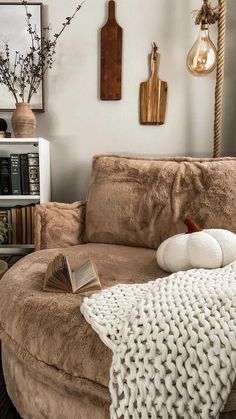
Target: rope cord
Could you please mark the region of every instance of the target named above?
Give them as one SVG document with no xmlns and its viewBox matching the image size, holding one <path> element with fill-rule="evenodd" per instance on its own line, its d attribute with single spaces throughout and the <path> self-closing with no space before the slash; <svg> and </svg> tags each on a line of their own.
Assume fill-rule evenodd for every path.
<svg viewBox="0 0 236 419">
<path fill-rule="evenodd" d="M 214 24 L 217 22 L 219 15 L 219 11 L 218 7 L 213 7 L 212 4 L 211 0 L 203 0 L 203 4 L 200 10 L 197 10 L 193 11 L 194 15 L 196 16 L 195 19 L 195 23 L 196 25 L 200 25 L 203 22 L 205 22 L 209 24 Z"/>
<path fill-rule="evenodd" d="M 215 100 L 215 110 L 214 133 L 214 152 L 213 157 L 218 159 L 221 155 L 222 136 L 223 114 L 223 103 L 224 83 L 225 61 L 225 49 L 226 27 L 226 0 L 219 0 L 219 7 L 218 30 L 218 45 L 217 72 L 216 77 Z"/>
<path fill-rule="evenodd" d="M 218 159 L 221 155 L 222 137 L 223 115 L 223 105 L 224 83 L 225 61 L 225 50 L 226 28 L 226 0 L 219 0 L 219 4 L 218 7 L 212 7 L 212 0 L 203 0 L 203 4 L 200 10 L 194 11 L 195 16 L 195 24 L 199 25 L 203 22 L 210 24 L 215 24 L 218 20 L 218 34 L 217 57 L 216 83 L 215 92 L 214 130 L 214 150 L 213 157 Z"/>
</svg>

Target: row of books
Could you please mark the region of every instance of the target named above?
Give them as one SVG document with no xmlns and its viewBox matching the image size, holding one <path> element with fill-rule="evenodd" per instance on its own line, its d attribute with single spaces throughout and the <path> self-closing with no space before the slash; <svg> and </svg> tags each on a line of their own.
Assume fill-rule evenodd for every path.
<svg viewBox="0 0 236 419">
<path fill-rule="evenodd" d="M 10 208 L 4 208 L 0 209 L 0 221 L 4 221 L 8 223 L 11 229 L 8 232 L 8 237 L 5 244 L 16 244 L 21 245 L 30 244 L 34 244 L 34 229 L 35 205 L 29 205 L 24 207 L 18 206 Z"/>
<path fill-rule="evenodd" d="M 1 195 L 40 195 L 39 168 L 39 153 L 30 153 L 28 154 L 11 154 L 10 157 L 0 157 L 0 189 Z"/>
</svg>

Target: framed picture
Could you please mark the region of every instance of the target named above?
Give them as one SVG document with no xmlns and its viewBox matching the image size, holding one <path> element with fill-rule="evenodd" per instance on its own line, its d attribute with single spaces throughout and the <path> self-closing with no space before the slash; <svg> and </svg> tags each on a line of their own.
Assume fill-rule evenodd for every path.
<svg viewBox="0 0 236 419">
<path fill-rule="evenodd" d="M 27 30 L 25 6 L 20 3 L 8 3 L 0 2 L 0 54 L 5 48 L 5 44 L 9 43 L 10 61 L 14 63 L 15 57 L 15 52 L 18 51 L 24 55 L 30 50 L 31 42 L 31 37 Z M 27 3 L 28 11 L 31 15 L 31 21 L 32 25 L 36 30 L 41 39 L 42 33 L 42 3 Z M 13 97 L 5 85 L 0 84 L 0 111 L 13 111 L 15 108 L 15 102 Z M 38 91 L 32 98 L 31 105 L 33 110 L 44 112 L 44 95 L 43 82 L 42 82 Z"/>
</svg>

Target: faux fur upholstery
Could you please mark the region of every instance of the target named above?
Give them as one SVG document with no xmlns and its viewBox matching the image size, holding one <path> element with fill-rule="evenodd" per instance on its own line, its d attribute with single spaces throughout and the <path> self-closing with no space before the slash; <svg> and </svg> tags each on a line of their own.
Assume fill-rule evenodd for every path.
<svg viewBox="0 0 236 419">
<path fill-rule="evenodd" d="M 233 180 L 236 176 L 236 158 L 208 159 L 178 158 L 174 159 L 150 159 L 115 156 L 96 156 L 93 161 L 93 168 L 92 177 L 87 199 L 86 220 L 86 241 L 100 243 L 109 243 L 152 248 L 157 248 L 162 241 L 173 235 L 185 231 L 183 219 L 187 213 L 198 223 L 206 228 L 225 228 L 236 232 L 236 208 L 235 204 L 236 184 Z"/>
<path fill-rule="evenodd" d="M 49 261 L 60 251 L 56 250 L 45 250 L 28 256 L 15 265 L 5 276 L 0 283 L 0 325 L 2 336 L 10 336 L 18 347 L 30 354 L 35 358 L 66 372 L 79 377 L 84 377 L 102 385 L 108 385 L 109 370 L 111 358 L 110 352 L 102 343 L 99 338 L 84 319 L 79 309 L 82 299 L 79 295 L 48 293 L 42 292 L 42 286 L 44 274 Z M 165 275 L 157 266 L 154 251 L 149 249 L 140 249 L 106 245 L 89 244 L 75 246 L 64 250 L 73 268 L 77 267 L 90 257 L 96 263 L 103 288 L 119 283 L 134 282 L 144 282 Z"/>
<path fill-rule="evenodd" d="M 181 219 L 187 213 L 206 227 L 228 228 L 236 233 L 236 208 L 235 204 L 236 186 L 234 181 L 236 173 L 236 159 L 227 158 L 223 159 L 147 159 L 112 156 L 96 156 L 93 163 L 93 172 L 88 196 L 87 211 L 85 202 L 79 202 L 71 205 L 54 203 L 41 205 L 36 212 L 36 249 L 48 249 L 29 255 L 11 268 L 0 282 L 0 336 L 3 348 L 3 364 L 8 392 L 23 419 L 108 419 L 110 398 L 108 389 L 109 373 L 112 354 L 85 320 L 79 311 L 83 296 L 68 294 L 42 293 L 42 284 L 45 271 L 50 260 L 61 250 L 68 256 L 73 269 L 90 257 L 96 262 L 103 288 L 120 283 L 141 283 L 167 275 L 157 267 L 155 249 L 167 237 L 183 230 Z M 236 419 L 236 389 L 234 388 L 229 398 L 223 419 Z M 86 219 L 86 237 L 84 236 Z"/>
<path fill-rule="evenodd" d="M 36 225 L 35 230 L 35 242 L 36 250 L 47 249 L 72 246 L 83 243 L 84 239 L 86 202 L 82 201 L 83 202 L 76 202 L 72 204 L 52 203 L 43 204 L 38 207 L 36 211 L 35 222 Z"/>
<path fill-rule="evenodd" d="M 3 345 L 3 364 L 8 392 L 21 416 L 25 419 L 40 419 L 44 418 L 57 419 L 93 419 L 108 418 L 110 398 L 108 389 L 109 373 L 112 353 L 102 342 L 81 314 L 79 308 L 83 298 L 79 295 L 46 293 L 42 292 L 43 277 L 47 264 L 60 250 L 43 250 L 30 255 L 17 263 L 5 276 L 0 283 L 0 335 Z M 92 244 L 84 244 L 62 250 L 68 257 L 73 269 L 90 256 L 96 263 L 103 287 L 107 287 L 119 283 L 144 282 L 167 275 L 156 265 L 155 251 L 150 249 L 136 248 L 114 245 Z M 230 410 L 236 409 L 236 398 L 233 394 L 230 403 Z"/>
<path fill-rule="evenodd" d="M 13 402 L 18 408 L 20 414 L 23 419 L 109 419 L 109 414 L 110 396 L 107 388 L 94 383 L 68 375 L 61 371 L 57 371 L 53 366 L 51 368 L 36 360 L 30 363 L 24 354 L 16 355 L 16 351 L 9 345 L 4 344 L 2 361 L 5 375 L 7 388 Z M 4 416 L 2 419 L 13 419 L 13 416 Z M 47 376 L 53 377 L 53 384 L 51 379 Z"/>
<path fill-rule="evenodd" d="M 110 419 L 109 408 L 111 400 L 108 388 L 100 386 L 95 383 L 71 376 L 46 365 L 41 362 L 34 359 L 30 361 L 23 353 L 18 353 L 8 345 L 4 344 L 3 355 L 3 364 L 6 380 L 7 387 L 14 403 L 18 408 L 23 419 Z M 224 411 L 220 416 L 220 419 L 236 419 L 236 411 L 231 410 L 236 404 L 229 401 Z M 236 390 L 233 389 L 230 396 L 232 400 L 236 398 Z M 10 418 L 7 415 L 6 419 Z"/>
</svg>

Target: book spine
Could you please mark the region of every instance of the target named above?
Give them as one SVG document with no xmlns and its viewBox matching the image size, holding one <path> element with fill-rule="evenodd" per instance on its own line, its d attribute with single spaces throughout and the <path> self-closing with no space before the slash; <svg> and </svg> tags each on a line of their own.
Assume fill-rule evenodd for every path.
<svg viewBox="0 0 236 419">
<path fill-rule="evenodd" d="M 12 228 L 12 244 L 17 244 L 17 237 L 16 233 L 17 229 L 16 214 L 16 208 L 12 208 L 11 211 Z"/>
<path fill-rule="evenodd" d="M 0 158 L 0 169 L 1 187 L 1 195 L 10 195 L 11 193 L 11 186 L 10 167 L 10 159 L 8 158 Z"/>
<path fill-rule="evenodd" d="M 22 210 L 22 245 L 27 244 L 27 229 L 26 212 L 26 207 L 22 207 L 21 212 Z"/>
<path fill-rule="evenodd" d="M 20 157 L 20 161 L 21 179 L 21 191 L 23 195 L 29 195 L 29 182 L 28 163 L 28 158 L 27 154 L 21 154 Z"/>
<path fill-rule="evenodd" d="M 28 162 L 29 182 L 29 194 L 32 195 L 39 195 L 40 193 L 40 187 L 39 168 L 39 154 L 37 153 L 32 153 L 28 154 Z"/>
<path fill-rule="evenodd" d="M 31 208 L 32 207 L 28 206 L 26 208 L 26 222 L 27 226 L 26 230 L 27 232 L 27 236 L 26 241 L 27 239 L 27 244 L 32 244 L 32 227 L 31 212 Z"/>
<path fill-rule="evenodd" d="M 12 195 L 20 195 L 21 193 L 21 188 L 20 169 L 20 156 L 17 154 L 12 154 L 10 155 L 11 167 L 11 187 Z"/>
<path fill-rule="evenodd" d="M 33 245 L 35 242 L 35 205 L 32 205 L 31 208 L 31 228 L 32 232 L 30 233 L 32 233 L 31 242 Z"/>
<path fill-rule="evenodd" d="M 9 226 L 8 237 L 8 244 L 12 244 L 12 224 L 11 215 L 11 211 L 9 208 L 7 211 L 7 221 Z"/>
<path fill-rule="evenodd" d="M 22 213 L 21 208 L 16 208 L 16 244 L 22 244 Z"/>
</svg>

